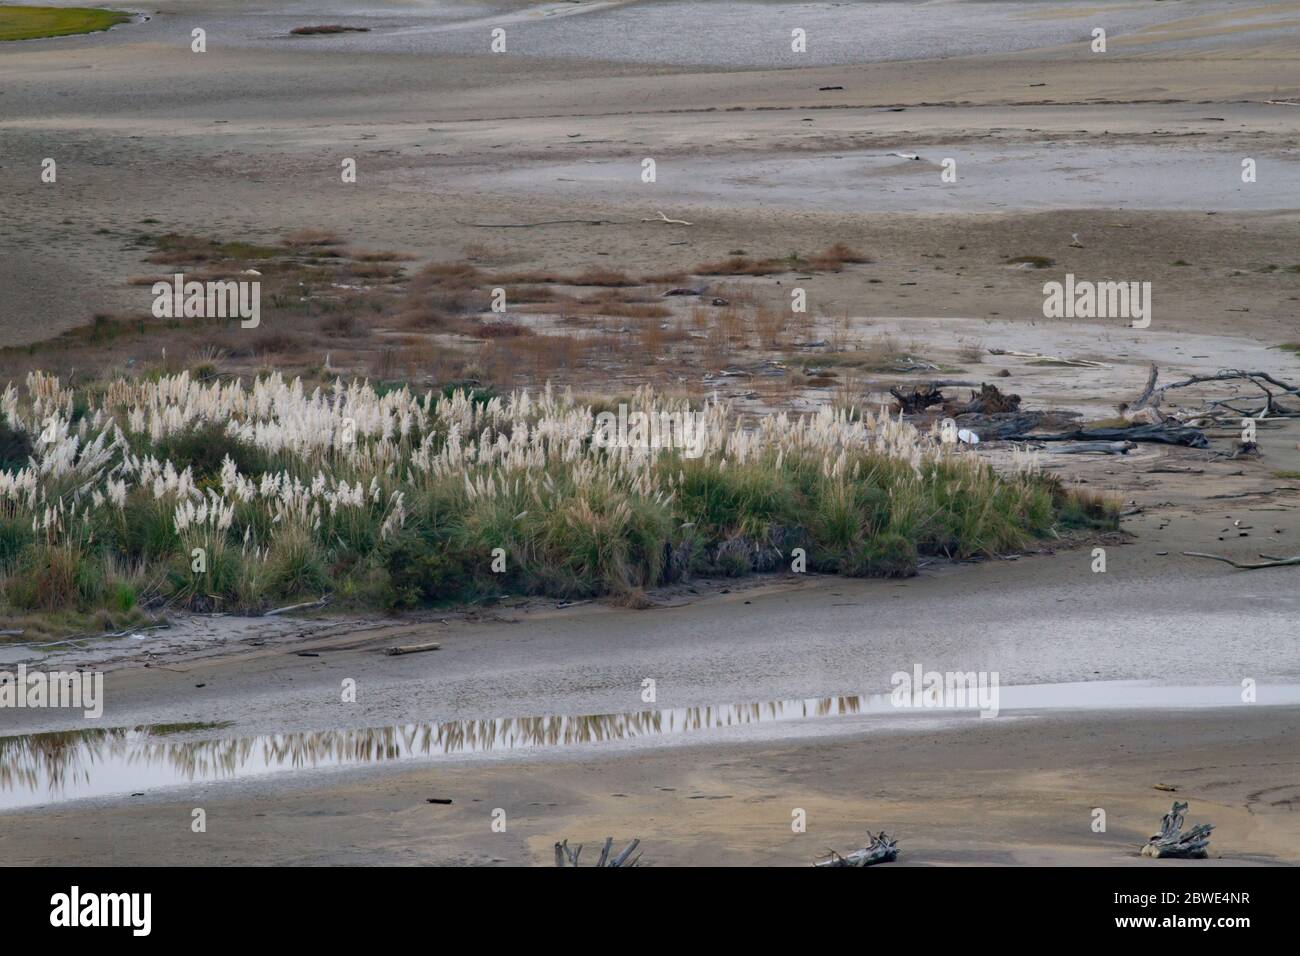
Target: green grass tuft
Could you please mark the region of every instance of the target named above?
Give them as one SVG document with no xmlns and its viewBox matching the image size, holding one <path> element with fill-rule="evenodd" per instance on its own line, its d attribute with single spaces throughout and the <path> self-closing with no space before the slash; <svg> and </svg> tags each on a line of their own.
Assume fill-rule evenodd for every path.
<svg viewBox="0 0 1300 956">
<path fill-rule="evenodd" d="M 23 40 L 64 36 L 103 31 L 113 26 L 130 20 L 130 15 L 119 11 L 91 8 L 63 8 L 32 6 L 0 6 L 0 41 Z"/>
</svg>

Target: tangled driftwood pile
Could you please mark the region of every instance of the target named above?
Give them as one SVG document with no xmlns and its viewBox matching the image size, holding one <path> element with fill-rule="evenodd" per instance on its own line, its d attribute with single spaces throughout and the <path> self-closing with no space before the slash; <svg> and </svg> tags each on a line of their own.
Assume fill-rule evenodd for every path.
<svg viewBox="0 0 1300 956">
<path fill-rule="evenodd" d="M 1170 812 L 1163 817 L 1160 832 L 1150 838 L 1140 851 L 1143 856 L 1159 858 L 1203 859 L 1209 855 L 1207 849 L 1211 832 L 1215 827 L 1211 824 L 1200 824 L 1185 833 L 1181 830 L 1188 803 L 1175 801 Z"/>
<path fill-rule="evenodd" d="M 972 391 L 970 401 L 961 404 L 951 403 L 944 409 L 954 417 L 973 414 L 986 415 L 995 415 L 1019 412 L 1021 397 L 1015 394 L 1004 394 L 994 385 L 982 383 L 978 392 Z"/>
<path fill-rule="evenodd" d="M 1205 449 L 1210 444 L 1201 428 L 1237 424 L 1245 417 L 1257 420 L 1300 417 L 1300 388 L 1263 371 L 1224 369 L 1212 375 L 1199 375 L 1157 386 L 1160 368 L 1152 362 L 1144 388 L 1134 400 L 1118 404 L 1119 414 L 1128 424 L 1111 427 L 1080 428 L 1054 432 L 1036 432 L 1038 428 L 1060 426 L 1060 417 L 1044 412 L 1022 412 L 1019 396 L 1004 394 L 997 387 L 984 383 L 965 403 L 951 400 L 942 393 L 939 381 L 889 389 L 896 402 L 895 411 L 919 415 L 934 406 L 942 406 L 943 412 L 967 427 L 976 428 L 985 439 L 1036 442 L 1079 442 L 1068 451 L 1094 451 L 1123 454 L 1135 443 L 1159 443 Z M 1192 411 L 1162 409 L 1170 391 L 1212 382 L 1245 384 L 1261 393 L 1253 396 L 1208 399 Z M 1254 452 L 1254 443 L 1246 443 L 1233 457 Z"/>
</svg>

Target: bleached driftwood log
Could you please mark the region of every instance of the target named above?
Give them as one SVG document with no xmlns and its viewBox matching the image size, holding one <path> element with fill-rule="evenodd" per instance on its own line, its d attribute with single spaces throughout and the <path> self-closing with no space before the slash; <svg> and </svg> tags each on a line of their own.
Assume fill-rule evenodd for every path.
<svg viewBox="0 0 1300 956">
<path fill-rule="evenodd" d="M 1185 812 L 1188 808 L 1188 803 L 1175 801 L 1170 812 L 1162 818 L 1161 832 L 1151 837 L 1141 850 L 1143 856 L 1158 858 L 1204 859 L 1208 856 L 1207 848 L 1211 832 L 1214 828 L 1212 824 L 1200 824 L 1185 833 L 1181 832 Z"/>
<path fill-rule="evenodd" d="M 638 854 L 635 858 L 629 859 L 639 844 L 639 838 L 635 838 L 616 856 L 610 857 L 613 841 L 613 837 L 607 837 L 603 845 L 601 854 L 595 866 L 609 868 L 628 868 L 637 866 L 642 854 Z M 556 867 L 570 866 L 578 867 L 580 854 L 583 848 L 581 844 L 575 850 L 569 848 L 567 840 L 554 844 Z"/>
<path fill-rule="evenodd" d="M 1136 443 L 1125 441 L 1116 441 L 1112 442 L 1100 441 L 1093 441 L 1089 442 L 1080 442 L 1059 447 L 1053 449 L 1057 454 L 1103 453 L 1108 454 L 1126 454 L 1131 450 L 1137 447 Z"/>
<path fill-rule="evenodd" d="M 1208 440 L 1202 431 L 1194 427 L 1173 425 L 1166 422 L 1160 424 L 1137 425 L 1119 428 L 1084 428 L 1062 433 L 1004 436 L 1005 440 L 1045 442 L 1062 441 L 1117 441 L 1152 442 L 1198 448 L 1208 447 Z"/>
<path fill-rule="evenodd" d="M 397 656 L 438 650 L 441 646 L 440 642 L 429 642 L 425 643 L 406 645 L 399 645 L 388 648 L 385 652 L 388 656 Z"/>
<path fill-rule="evenodd" d="M 896 840 L 891 840 L 884 831 L 874 835 L 867 831 L 871 843 L 867 846 L 842 856 L 831 849 L 829 859 L 813 864 L 818 867 L 864 867 L 896 860 L 899 852 Z"/>
</svg>

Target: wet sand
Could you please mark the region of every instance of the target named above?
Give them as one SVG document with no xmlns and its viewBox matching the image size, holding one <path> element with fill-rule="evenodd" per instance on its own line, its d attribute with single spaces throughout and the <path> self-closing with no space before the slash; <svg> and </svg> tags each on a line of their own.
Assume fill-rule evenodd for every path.
<svg viewBox="0 0 1300 956">
<path fill-rule="evenodd" d="M 1300 863 L 1295 810 L 1300 764 L 1292 744 L 1300 727 L 1300 709 L 1263 710 L 1159 715 L 1074 715 L 1023 722 L 982 721 L 962 730 L 606 754 L 594 759 L 448 765 L 387 773 L 319 775 L 290 784 L 207 790 L 156 799 L 139 798 L 88 808 L 0 814 L 0 853 L 7 864 L 197 865 L 216 864 L 551 865 L 557 840 L 597 845 L 605 838 L 642 837 L 646 863 L 654 865 L 799 865 L 862 845 L 866 830 L 884 829 L 901 841 L 900 865 L 1151 865 L 1137 854 L 1174 797 L 1191 801 L 1190 821 L 1215 823 L 1210 860 L 1193 865 Z M 790 827 L 795 809 L 807 811 L 807 832 L 795 834 Z M 192 810 L 206 810 L 207 833 L 192 833 Z M 1092 832 L 1095 808 L 1106 810 L 1106 832 Z M 492 830 L 493 811 L 505 811 L 506 832 Z"/>
<path fill-rule="evenodd" d="M 1217 826 L 1214 856 L 1237 863 L 1297 861 L 1295 724 L 1300 715 L 1283 688 L 1300 680 L 1291 627 L 1298 611 L 1287 568 L 1250 575 L 1177 556 L 1183 548 L 1204 547 L 1234 514 L 1295 536 L 1300 529 L 1294 496 L 1216 505 L 1165 504 L 1131 520 L 1129 541 L 1109 548 L 1109 571 L 1093 574 L 1087 549 L 935 569 L 905 583 L 785 577 L 661 594 L 662 607 L 636 613 L 592 604 L 561 610 L 539 604 L 501 608 L 485 620 L 407 619 L 362 632 L 348 625 L 310 637 L 248 634 L 215 652 L 154 644 L 148 667 L 139 647 L 107 666 L 105 716 L 94 723 L 46 712 L 6 712 L 4 733 L 199 721 L 225 725 L 155 739 L 132 759 L 139 769 L 113 784 L 110 760 L 74 759 L 105 796 L 60 804 L 79 790 L 46 790 L 51 806 L 0 812 L 0 844 L 8 861 L 54 862 L 98 851 L 114 862 L 546 863 L 554 840 L 639 834 L 658 863 L 798 864 L 832 846 L 844 849 L 869 826 L 907 835 L 908 863 L 1128 863 L 1167 805 L 1170 786 Z M 710 705 L 891 689 L 891 674 L 916 664 L 935 670 L 998 670 L 1002 683 L 1035 685 L 1059 700 L 1014 700 L 997 716 L 866 707 L 820 717 L 741 721 Z M 676 735 L 608 720 L 537 725 L 529 716 L 639 713 L 644 678 L 656 680 L 656 708 L 695 708 L 706 728 Z M 436 732 L 431 749 L 402 760 L 399 737 L 362 731 L 415 719 L 473 723 Z M 197 805 L 221 822 L 204 842 L 191 839 L 186 820 Z M 271 773 L 257 773 L 267 746 L 258 733 L 305 735 L 280 741 Z M 434 638 L 438 652 L 392 658 L 382 648 Z M 803 807 L 818 824 L 798 839 L 787 822 L 792 808 Z M 42 666 L 70 667 L 99 653 L 66 648 Z M 1224 704 L 1248 677 L 1261 688 L 1256 702 Z M 494 834 L 487 815 L 500 806 L 518 825 Z M 1088 829 L 1095 805 L 1110 814 L 1107 835 Z M 35 794 L 18 784 L 3 803 L 31 803 Z M 158 837 L 137 852 L 123 835 L 148 832 Z M 521 750 L 498 735 L 542 735 Z M 346 678 L 357 681 L 356 703 L 340 701 Z M 468 746 L 466 733 L 497 741 L 497 746 Z M 451 807 L 424 804 L 425 797 L 452 798 Z"/>
</svg>

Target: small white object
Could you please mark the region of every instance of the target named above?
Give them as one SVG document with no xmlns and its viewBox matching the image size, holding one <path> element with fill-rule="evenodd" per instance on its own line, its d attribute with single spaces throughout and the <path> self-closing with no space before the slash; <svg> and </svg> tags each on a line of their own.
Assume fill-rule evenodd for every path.
<svg viewBox="0 0 1300 956">
<path fill-rule="evenodd" d="M 980 440 L 979 436 L 974 432 L 967 429 L 960 429 L 957 433 L 958 440 L 963 443 L 974 445 L 979 444 Z"/>
</svg>

